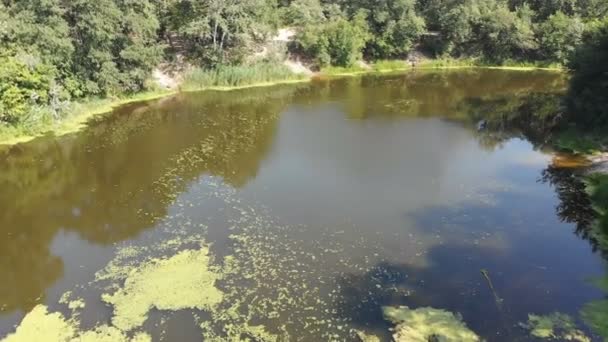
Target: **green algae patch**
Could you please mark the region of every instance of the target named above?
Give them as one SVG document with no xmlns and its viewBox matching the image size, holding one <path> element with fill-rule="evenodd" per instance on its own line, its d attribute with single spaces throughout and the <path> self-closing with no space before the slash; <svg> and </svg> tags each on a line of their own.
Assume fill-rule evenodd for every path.
<svg viewBox="0 0 608 342">
<path fill-rule="evenodd" d="M 114 307 L 114 313 L 112 320 L 113 325 L 124 331 L 129 331 L 142 325 L 147 318 L 148 312 L 152 309 L 175 311 L 183 309 L 195 309 L 211 311 L 223 300 L 223 292 L 214 286 L 220 276 L 210 264 L 209 248 L 204 246 L 199 250 L 185 250 L 172 257 L 164 259 L 154 259 L 144 262 L 132 269 L 124 282 L 124 286 L 112 294 L 104 294 L 101 299 Z"/>
<path fill-rule="evenodd" d="M 373 334 L 368 333 L 357 329 L 356 334 L 358 338 L 361 342 L 381 342 L 381 339 L 377 336 Z"/>
<path fill-rule="evenodd" d="M 79 323 L 76 319 L 68 320 L 60 313 L 49 313 L 47 307 L 43 305 L 38 305 L 30 312 L 25 317 L 14 333 L 6 337 L 2 342 L 28 342 L 37 341 L 60 342 L 150 342 L 151 338 L 147 333 L 138 332 L 131 339 L 117 328 L 105 325 L 99 326 L 91 330 L 81 332 L 78 328 Z"/>
<path fill-rule="evenodd" d="M 557 312 L 547 315 L 538 315 L 530 314 L 528 317 L 528 322 L 520 325 L 528 330 L 532 336 L 542 339 L 587 342 L 591 341 L 583 332 L 577 329 L 573 319 L 569 315 Z"/>
<path fill-rule="evenodd" d="M 2 342 L 20 342 L 43 341 L 69 341 L 75 336 L 76 330 L 71 322 L 67 321 L 61 313 L 49 313 L 46 306 L 38 305 L 29 313 L 25 317 L 17 328 L 16 332 L 6 337 Z"/>
<path fill-rule="evenodd" d="M 59 303 L 64 304 L 74 313 L 78 310 L 84 309 L 86 305 L 86 304 L 82 298 L 73 298 L 73 295 L 71 291 L 67 291 L 69 292 L 64 293 L 61 298 L 60 297 Z"/>
<path fill-rule="evenodd" d="M 383 307 L 383 312 L 386 319 L 396 324 L 394 331 L 393 337 L 396 342 L 426 342 L 430 340 L 446 342 L 477 342 L 481 339 L 472 331 L 466 327 L 461 317 L 448 311 L 426 307 L 412 310 L 406 306 L 400 306 L 398 307 Z"/>
<path fill-rule="evenodd" d="M 228 324 L 223 327 L 223 336 L 218 335 L 215 331 L 211 323 L 207 321 L 200 324 L 204 341 L 214 342 L 233 341 L 271 342 L 276 342 L 279 340 L 279 336 L 271 333 L 267 331 L 266 327 L 261 325 L 239 324 Z"/>
<path fill-rule="evenodd" d="M 79 342 L 122 342 L 120 341 L 128 342 L 152 342 L 151 336 L 145 333 L 141 332 L 137 333 L 130 339 L 120 330 L 116 328 L 111 326 L 104 325 L 99 327 L 98 327 L 93 330 L 82 333 L 76 340 Z"/>
</svg>

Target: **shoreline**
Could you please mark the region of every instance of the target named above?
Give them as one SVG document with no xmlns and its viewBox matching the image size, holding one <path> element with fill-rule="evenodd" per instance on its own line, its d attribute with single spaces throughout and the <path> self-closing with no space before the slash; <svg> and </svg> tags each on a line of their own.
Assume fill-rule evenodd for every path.
<svg viewBox="0 0 608 342">
<path fill-rule="evenodd" d="M 456 66 L 423 66 L 385 69 L 372 69 L 367 70 L 323 73 L 322 71 L 300 79 L 290 79 L 248 84 L 239 86 L 216 86 L 196 88 L 185 87 L 172 90 L 149 91 L 135 94 L 131 97 L 115 99 L 108 98 L 74 103 L 74 114 L 52 126 L 42 129 L 40 133 L 30 134 L 15 133 L 13 137 L 9 132 L 5 138 L 0 138 L 0 149 L 5 149 L 22 143 L 26 143 L 38 138 L 51 134 L 56 137 L 78 132 L 86 128 L 89 121 L 96 117 L 107 114 L 120 107 L 128 104 L 156 100 L 176 95 L 180 93 L 188 93 L 210 91 L 230 91 L 253 88 L 269 87 L 274 85 L 308 83 L 319 77 L 348 77 L 377 74 L 398 73 L 419 70 L 430 71 L 434 70 L 467 69 L 487 69 L 517 71 L 538 71 L 565 72 L 565 69 L 555 68 L 498 66 L 476 66 L 472 65 Z"/>
</svg>

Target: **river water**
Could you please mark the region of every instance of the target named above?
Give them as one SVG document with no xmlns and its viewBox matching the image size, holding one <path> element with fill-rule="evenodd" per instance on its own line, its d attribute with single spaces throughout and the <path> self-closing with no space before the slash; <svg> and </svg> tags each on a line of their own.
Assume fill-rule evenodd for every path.
<svg viewBox="0 0 608 342">
<path fill-rule="evenodd" d="M 573 316 L 574 324 L 591 340 L 599 340 L 579 317 L 579 309 L 604 295 L 589 279 L 605 275 L 606 263 L 583 234 L 589 207 L 564 204 L 562 180 L 571 178 L 570 171 L 555 167 L 552 152 L 543 146 L 543 131 L 520 112 L 529 107 L 533 115 L 543 115 L 545 100 L 564 90 L 566 80 L 560 73 L 486 70 L 462 70 L 348 78 L 225 92 L 187 93 L 153 102 L 128 105 L 92 123 L 83 132 L 61 137 L 47 137 L 3 150 L 0 158 L 0 338 L 11 333 L 27 314 L 40 305 L 74 320 L 83 331 L 102 325 L 116 325 L 128 336 L 144 331 L 155 340 L 177 341 L 222 340 L 357 341 L 362 332 L 390 341 L 394 325 L 382 313 L 386 306 L 442 309 L 461 317 L 466 327 L 487 341 L 534 340 L 524 326 L 530 314 L 543 315 L 559 312 Z M 117 319 L 120 303 L 101 296 L 121 292 L 126 303 L 149 286 L 127 288 L 128 275 L 113 275 L 108 265 L 129 265 L 131 274 L 138 273 L 138 262 L 156 266 L 185 250 L 194 251 L 208 247 L 208 265 L 200 265 L 216 277 L 204 291 L 223 293 L 222 299 L 205 305 L 188 305 L 188 281 L 181 278 L 190 269 L 166 270 L 162 279 L 175 279 L 180 305 L 150 298 L 143 323 L 123 324 Z M 68 307 L 68 296 L 86 305 Z M 167 291 L 167 284 L 156 287 L 159 292 Z"/>
</svg>

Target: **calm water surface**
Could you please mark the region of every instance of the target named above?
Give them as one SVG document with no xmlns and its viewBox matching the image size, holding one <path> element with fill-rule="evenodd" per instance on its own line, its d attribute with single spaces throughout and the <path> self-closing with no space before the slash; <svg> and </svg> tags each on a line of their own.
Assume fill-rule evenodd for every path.
<svg viewBox="0 0 608 342">
<path fill-rule="evenodd" d="M 460 313 L 469 328 L 489 341 L 530 340 L 520 325 L 530 313 L 545 314 L 557 311 L 577 316 L 581 306 L 603 296 L 588 280 L 605 274 L 606 264 L 585 238 L 580 219 L 588 208 L 568 208 L 555 185 L 565 176 L 552 166 L 552 154 L 542 148 L 542 136 L 527 122 L 517 124 L 517 111 L 523 103 L 563 91 L 564 77 L 556 73 L 487 71 L 415 72 L 402 75 L 364 77 L 230 92 L 189 93 L 151 103 L 127 106 L 80 133 L 57 138 L 47 137 L 0 152 L 0 338 L 12 332 L 23 317 L 39 303 L 69 317 L 74 313 L 59 299 L 68 290 L 87 303 L 78 315 L 83 330 L 111 321 L 112 309 L 99 298 L 108 288 L 95 280 L 95 273 L 103 268 L 126 246 L 149 246 L 151 256 L 167 253 L 153 247 L 166 240 L 199 234 L 210 244 L 214 264 L 223 265 L 228 258 L 240 259 L 240 268 L 248 273 L 227 275 L 217 286 L 240 288 L 225 299 L 236 301 L 240 318 L 293 341 L 356 340 L 355 329 L 390 338 L 391 323 L 382 319 L 382 306 L 434 307 Z M 213 319 L 206 310 L 152 311 L 141 329 L 151 334 L 154 340 L 202 340 L 200 323 Z M 480 270 L 488 271 L 494 291 Z"/>
</svg>

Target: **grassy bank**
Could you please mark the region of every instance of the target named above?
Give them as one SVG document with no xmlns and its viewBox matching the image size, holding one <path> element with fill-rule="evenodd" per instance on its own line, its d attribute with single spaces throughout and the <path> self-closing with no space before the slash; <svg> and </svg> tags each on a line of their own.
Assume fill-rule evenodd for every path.
<svg viewBox="0 0 608 342">
<path fill-rule="evenodd" d="M 208 89 L 232 89 L 246 87 L 254 85 L 264 85 L 273 84 L 279 81 L 283 82 L 292 81 L 300 81 L 308 79 L 305 75 L 293 73 L 290 69 L 281 64 L 273 63 L 261 63 L 249 66 L 223 66 L 212 70 L 196 69 L 187 74 L 182 85 L 182 89 L 186 91 L 192 91 Z"/>
<path fill-rule="evenodd" d="M 231 90 L 250 87 L 268 86 L 281 83 L 291 83 L 307 81 L 310 79 L 302 75 L 295 74 L 285 67 L 267 63 L 263 63 L 251 66 L 231 66 L 221 67 L 215 70 L 208 70 L 196 69 L 187 74 L 183 83 L 179 90 L 164 90 L 148 91 L 122 97 L 99 99 L 92 98 L 70 103 L 62 111 L 56 118 L 46 113 L 51 111 L 42 109 L 46 115 L 38 115 L 34 113 L 28 118 L 23 121 L 13 125 L 0 125 L 0 145 L 12 145 L 29 141 L 35 138 L 48 134 L 59 136 L 78 131 L 86 126 L 87 122 L 93 117 L 110 112 L 115 108 L 129 103 L 152 100 L 172 95 L 180 91 L 223 90 Z"/>
<path fill-rule="evenodd" d="M 506 60 L 499 64 L 494 63 L 480 59 L 468 58 L 470 59 L 459 59 L 445 58 L 443 59 L 429 59 L 420 61 L 414 65 L 402 60 L 383 60 L 377 61 L 366 66 L 362 65 L 357 65 L 350 67 L 331 67 L 323 68 L 320 73 L 329 76 L 346 76 L 380 72 L 381 73 L 404 71 L 418 69 L 448 69 L 471 68 L 480 68 L 510 70 L 519 70 L 523 71 L 536 70 L 565 71 L 564 67 L 556 63 L 534 62 L 525 62 Z"/>
<path fill-rule="evenodd" d="M 87 123 L 92 117 L 112 111 L 116 107 L 129 103 L 156 99 L 174 94 L 179 91 L 156 90 L 117 98 L 89 99 L 71 103 L 57 116 L 44 115 L 39 117 L 34 113 L 26 120 L 15 125 L 0 124 L 0 145 L 12 145 L 28 141 L 47 134 L 52 134 L 57 136 L 75 132 L 85 127 Z M 212 70 L 196 69 L 189 72 L 184 78 L 180 91 L 223 90 L 230 90 L 309 81 L 310 77 L 300 74 L 295 74 L 285 66 L 275 63 L 260 63 L 255 65 L 245 66 L 225 66 Z M 404 61 L 394 60 L 377 61 L 369 66 L 357 66 L 349 68 L 331 67 L 320 70 L 320 74 L 327 76 L 348 76 L 372 73 L 396 72 L 417 69 L 482 68 L 492 68 L 524 70 L 550 69 L 537 64 L 490 66 L 471 59 L 463 60 L 444 59 L 440 60 L 428 60 L 418 64 L 414 67 Z M 549 68 L 553 70 L 563 70 L 555 68 Z"/>
<path fill-rule="evenodd" d="M 106 98 L 102 99 L 96 98 L 86 99 L 81 101 L 69 103 L 59 116 L 55 118 L 50 118 L 46 117 L 42 120 L 36 120 L 35 116 L 32 120 L 27 120 L 15 125 L 4 125 L 0 123 L 0 145 L 12 145 L 29 141 L 41 136 L 48 134 L 52 134 L 59 136 L 77 131 L 85 127 L 87 122 L 92 118 L 98 115 L 110 112 L 115 108 L 129 103 L 156 99 L 177 93 L 174 91 L 160 91 L 147 91 L 128 96 L 116 98 Z"/>
</svg>

